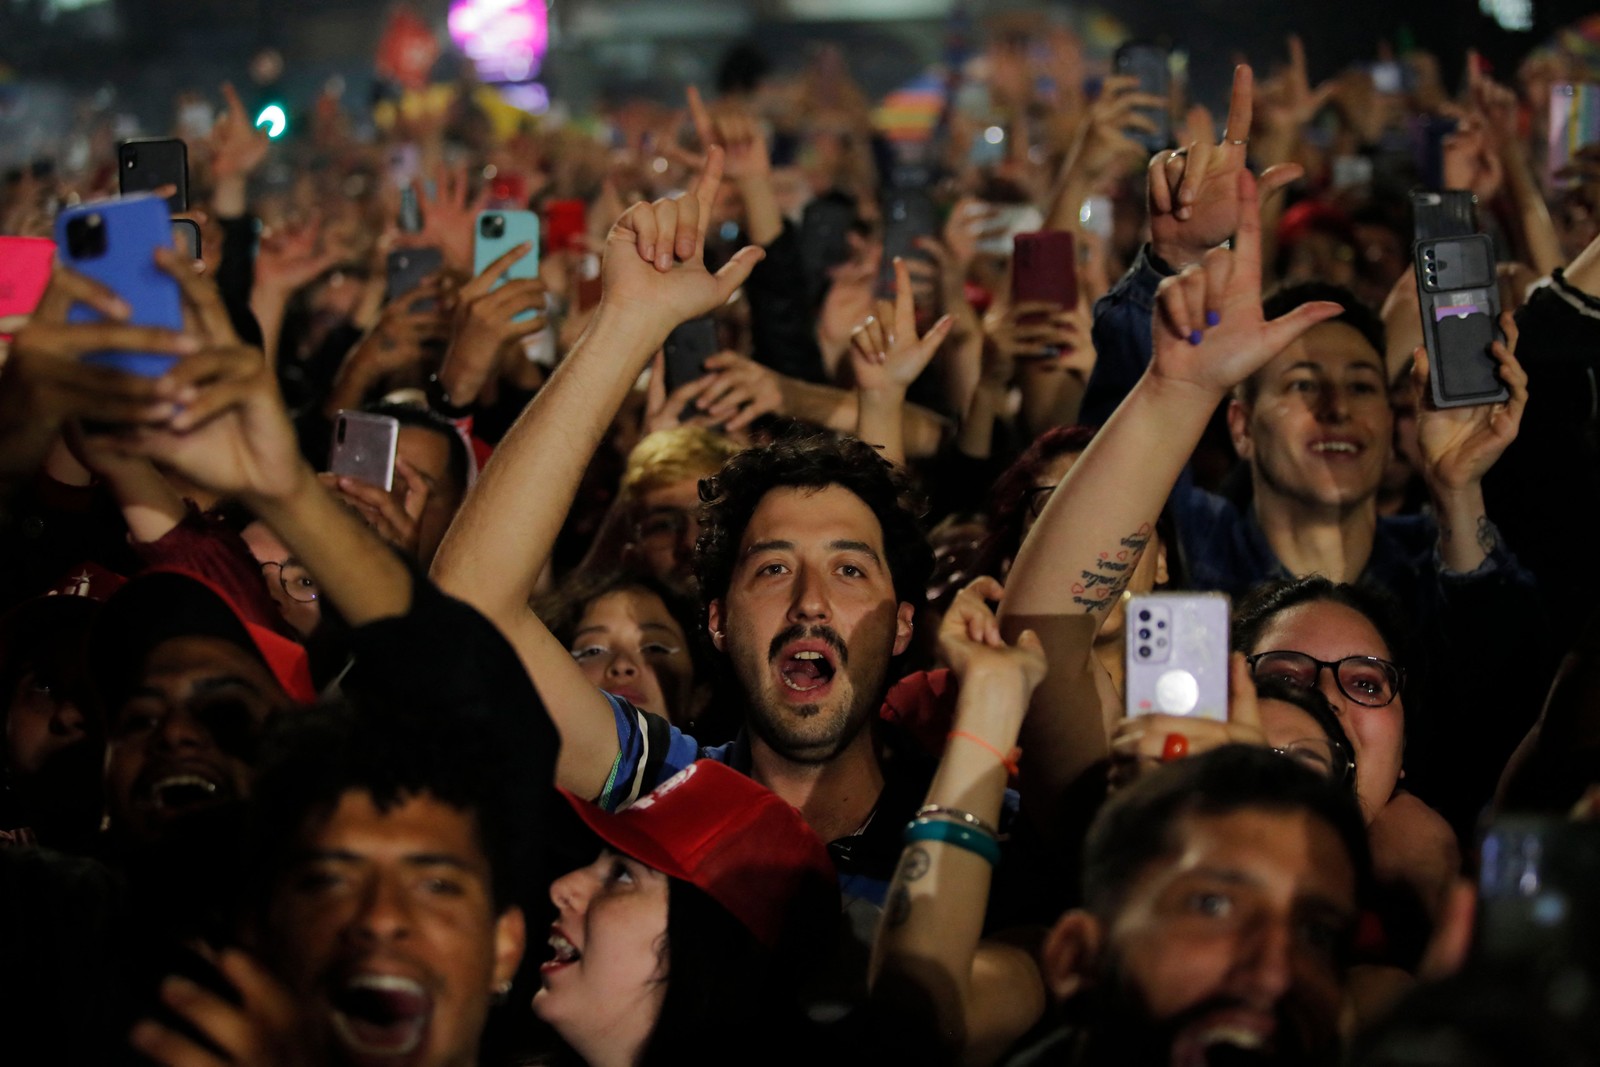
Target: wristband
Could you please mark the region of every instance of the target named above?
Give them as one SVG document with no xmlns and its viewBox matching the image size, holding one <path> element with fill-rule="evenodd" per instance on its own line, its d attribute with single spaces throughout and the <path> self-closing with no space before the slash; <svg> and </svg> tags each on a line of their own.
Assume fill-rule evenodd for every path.
<svg viewBox="0 0 1600 1067">
<path fill-rule="evenodd" d="M 936 841 L 949 844 L 981 856 L 992 866 L 997 865 L 1001 855 L 998 842 L 992 835 L 981 832 L 961 823 L 923 818 L 913 820 L 908 826 L 904 834 L 905 843 L 910 844 L 920 841 Z"/>
<path fill-rule="evenodd" d="M 963 730 L 953 730 L 947 735 L 947 739 L 965 739 L 986 749 L 995 755 L 999 760 L 1001 765 L 1011 776 L 1015 777 L 1019 775 L 1018 760 L 1021 754 L 1020 748 L 1013 748 L 1009 754 L 1003 752 L 995 746 L 981 737 Z"/>
<path fill-rule="evenodd" d="M 452 402 L 448 393 L 436 374 L 430 374 L 427 379 L 424 391 L 429 408 L 439 415 L 451 420 L 459 420 L 472 412 L 472 405 L 457 405 Z"/>
<path fill-rule="evenodd" d="M 998 831 L 988 823 L 972 813 L 958 809 L 949 808 L 929 803 L 917 810 L 913 818 L 920 819 L 929 816 L 939 816 L 956 820 L 998 839 Z"/>
</svg>

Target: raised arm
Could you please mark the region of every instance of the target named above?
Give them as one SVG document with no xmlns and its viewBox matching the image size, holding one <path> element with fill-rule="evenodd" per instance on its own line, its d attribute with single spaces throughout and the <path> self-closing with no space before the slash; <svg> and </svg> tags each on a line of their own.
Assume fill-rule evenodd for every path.
<svg viewBox="0 0 1600 1067">
<path fill-rule="evenodd" d="M 1043 985 L 1032 958 L 1018 947 L 980 942 L 994 862 L 982 852 L 999 853 L 992 834 L 999 822 L 1007 774 L 1001 754 L 1012 751 L 1028 698 L 1045 673 L 1044 654 L 1037 637 L 1026 632 L 1010 647 L 1001 639 L 998 624 L 983 599 L 1001 595 L 1000 585 L 991 578 L 980 578 L 958 594 L 940 629 L 940 647 L 960 685 L 954 728 L 917 823 L 933 823 L 908 833 L 965 831 L 972 845 L 933 838 L 907 840 L 873 948 L 870 977 L 875 1005 L 902 1024 L 934 1029 L 949 1052 L 972 1062 L 991 1062 L 1038 1019 L 1045 1006 Z"/>
<path fill-rule="evenodd" d="M 618 752 L 614 722 L 607 703 L 528 605 L 590 459 L 642 368 L 676 325 L 723 304 L 763 254 L 755 247 L 744 249 L 714 276 L 703 263 L 704 234 L 722 171 L 722 150 L 711 148 L 704 172 L 692 192 L 681 199 L 634 205 L 612 227 L 603 259 L 603 296 L 588 329 L 498 447 L 440 547 L 431 572 L 441 587 L 487 614 L 511 640 L 557 724 L 563 744 L 557 782 L 584 796 L 599 796 Z"/>
<path fill-rule="evenodd" d="M 879 449 L 890 462 L 903 466 L 906 461 L 904 418 L 906 392 L 928 364 L 949 333 L 954 320 L 950 314 L 942 317 L 920 339 L 917 334 L 911 282 L 906 262 L 895 259 L 896 294 L 893 306 L 880 301 L 877 314 L 869 317 L 852 335 L 851 362 L 858 398 L 857 437 Z"/>
</svg>

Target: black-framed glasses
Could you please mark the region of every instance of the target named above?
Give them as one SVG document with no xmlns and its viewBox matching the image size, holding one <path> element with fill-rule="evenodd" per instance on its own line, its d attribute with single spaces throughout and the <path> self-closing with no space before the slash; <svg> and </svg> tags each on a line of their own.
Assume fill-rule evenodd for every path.
<svg viewBox="0 0 1600 1067">
<path fill-rule="evenodd" d="M 1355 765 L 1353 758 L 1343 745 L 1327 737 L 1316 737 L 1292 741 L 1281 747 L 1272 748 L 1274 752 L 1294 760 L 1298 763 L 1336 783 L 1343 783 L 1349 780 L 1354 771 Z"/>
<path fill-rule="evenodd" d="M 265 561 L 260 564 L 264 577 L 269 568 L 277 568 L 278 580 L 286 595 L 297 602 L 306 603 L 316 602 L 319 597 L 319 589 L 315 580 L 304 566 L 296 562 Z"/>
<path fill-rule="evenodd" d="M 1323 669 L 1333 670 L 1338 690 L 1351 700 L 1366 707 L 1388 706 L 1399 694 L 1404 684 L 1404 670 L 1394 663 L 1376 657 L 1352 656 L 1335 661 L 1323 661 L 1302 652 L 1275 650 L 1246 657 L 1254 678 L 1276 678 L 1302 689 L 1315 689 Z"/>
<path fill-rule="evenodd" d="M 1024 498 L 1027 511 L 1035 520 L 1041 515 L 1057 486 L 1050 486 L 1033 486 L 1024 491 Z"/>
</svg>

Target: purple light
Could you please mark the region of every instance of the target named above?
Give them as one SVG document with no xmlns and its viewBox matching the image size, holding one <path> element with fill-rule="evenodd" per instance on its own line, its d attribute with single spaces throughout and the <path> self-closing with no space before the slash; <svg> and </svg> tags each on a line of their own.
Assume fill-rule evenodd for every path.
<svg viewBox="0 0 1600 1067">
<path fill-rule="evenodd" d="M 481 79 L 486 82 L 521 82 L 536 75 L 549 44 L 546 0 L 452 0 L 448 16 L 448 27 L 452 40 L 473 62 Z"/>
</svg>

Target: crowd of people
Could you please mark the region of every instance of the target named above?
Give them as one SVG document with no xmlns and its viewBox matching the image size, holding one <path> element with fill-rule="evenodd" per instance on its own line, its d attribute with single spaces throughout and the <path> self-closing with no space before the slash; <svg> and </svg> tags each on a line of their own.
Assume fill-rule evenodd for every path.
<svg viewBox="0 0 1600 1067">
<path fill-rule="evenodd" d="M 1226 114 L 1145 93 L 1061 29 L 1027 41 L 997 31 L 920 137 L 890 136 L 834 50 L 781 75 L 743 48 L 679 105 L 617 99 L 583 123 L 512 119 L 469 83 L 404 94 L 359 117 L 325 95 L 286 142 L 272 143 L 228 86 L 204 131 L 185 129 L 198 260 L 163 248 L 156 265 L 182 298 L 180 330 L 136 323 L 124 295 L 57 262 L 38 306 L 0 330 L 0 1032 L 5 1064 L 364 1065 L 777 1063 L 1555 1065 L 1600 1064 L 1600 675 L 1599 581 L 1575 544 L 1600 521 L 1600 156 L 1547 166 L 1549 89 L 1580 76 L 1548 56 L 1500 73 L 1473 55 L 1453 91 L 1429 54 L 1402 55 L 1400 85 L 1359 64 L 1315 85 L 1303 45 L 1234 72 Z M 1438 407 L 1413 262 L 1412 190 L 1425 187 L 1431 142 L 1437 189 L 1471 194 L 1498 258 L 1497 403 Z M 1225 717 L 1131 707 L 1130 600 L 1163 591 L 1229 597 Z M 87 165 L 29 167 L 0 187 L 0 236 L 50 236 L 57 211 L 115 193 L 114 145 L 102 124 Z M 1015 297 L 1011 241 L 1020 230 L 1071 234 L 1076 277 L 1068 300 Z M 349 412 L 393 419 L 392 486 L 330 470 L 330 441 Z M 486 262 L 474 252 L 483 210 L 538 212 L 546 234 Z M 685 381 L 668 360 L 698 319 L 718 340 Z M 909 191 L 936 205 L 938 223 L 904 244 L 895 209 Z M 172 356 L 164 373 L 132 374 L 90 356 L 113 350 Z M 412 288 L 394 284 L 394 256 L 431 250 L 440 265 Z"/>
</svg>

